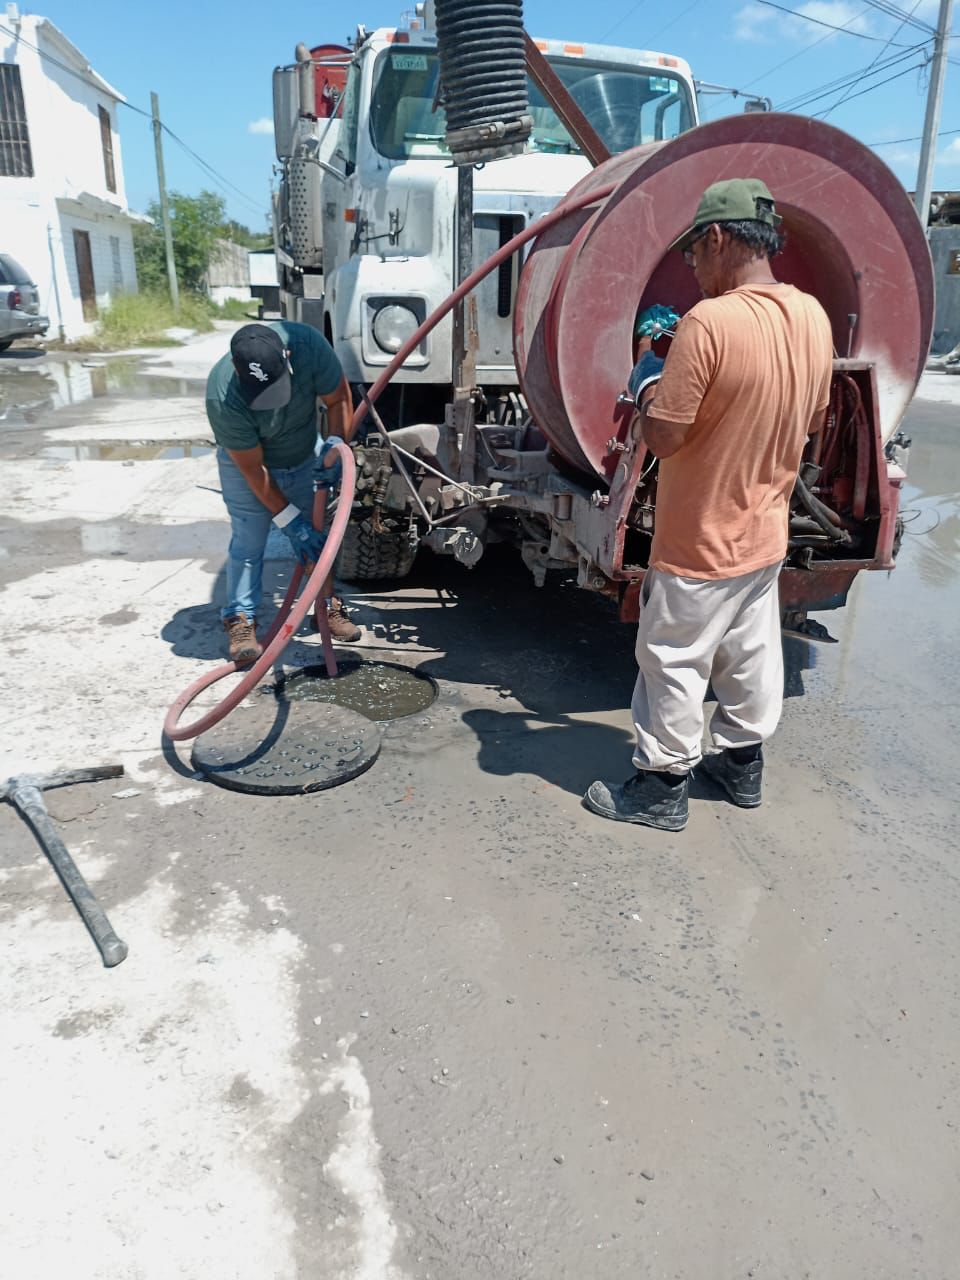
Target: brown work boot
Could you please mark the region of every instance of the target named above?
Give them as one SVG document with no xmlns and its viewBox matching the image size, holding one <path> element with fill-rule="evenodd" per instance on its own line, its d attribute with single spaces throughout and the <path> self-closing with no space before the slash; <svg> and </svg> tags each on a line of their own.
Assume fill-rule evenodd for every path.
<svg viewBox="0 0 960 1280">
<path fill-rule="evenodd" d="M 256 637 L 254 622 L 244 614 L 238 614 L 225 619 L 223 624 L 228 636 L 230 660 L 239 666 L 249 665 L 262 655 L 263 650 Z"/>
<path fill-rule="evenodd" d="M 343 643 L 353 643 L 359 641 L 362 634 L 361 629 L 352 622 L 347 613 L 342 600 L 335 596 L 330 599 L 327 610 L 327 618 L 331 636 L 333 640 Z"/>
</svg>

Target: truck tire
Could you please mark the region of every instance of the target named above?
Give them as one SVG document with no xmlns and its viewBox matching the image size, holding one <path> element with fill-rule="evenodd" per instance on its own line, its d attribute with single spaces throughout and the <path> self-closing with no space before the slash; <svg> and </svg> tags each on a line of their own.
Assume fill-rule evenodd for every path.
<svg viewBox="0 0 960 1280">
<path fill-rule="evenodd" d="M 396 521 L 385 520 L 386 533 L 377 533 L 369 518 L 362 521 L 352 521 L 347 525 L 336 565 L 336 575 L 347 581 L 402 579 L 410 573 L 416 554 L 416 547 L 412 545 L 406 530 L 397 528 Z"/>
</svg>

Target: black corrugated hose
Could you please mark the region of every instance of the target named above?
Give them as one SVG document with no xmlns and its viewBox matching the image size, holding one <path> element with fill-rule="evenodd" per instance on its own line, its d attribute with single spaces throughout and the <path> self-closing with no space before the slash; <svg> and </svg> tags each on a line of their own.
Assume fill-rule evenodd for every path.
<svg viewBox="0 0 960 1280">
<path fill-rule="evenodd" d="M 520 152 L 532 126 L 529 114 L 523 31 L 522 0 L 436 0 L 436 21 L 444 108 L 447 120 L 447 143 L 457 163 L 480 161 Z"/>
</svg>

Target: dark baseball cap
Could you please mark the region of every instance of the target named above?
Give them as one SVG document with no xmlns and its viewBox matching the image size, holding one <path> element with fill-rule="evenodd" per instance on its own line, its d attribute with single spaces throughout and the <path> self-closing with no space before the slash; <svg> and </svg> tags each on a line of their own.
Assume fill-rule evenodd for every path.
<svg viewBox="0 0 960 1280">
<path fill-rule="evenodd" d="M 250 408 L 256 410 L 272 410 L 288 405 L 291 395 L 291 368 L 289 354 L 279 333 L 268 325 L 248 324 L 236 331 L 231 341 L 231 354 L 241 396 Z"/>
<path fill-rule="evenodd" d="M 777 229 L 783 220 L 776 212 L 772 195 L 765 183 L 759 179 L 745 178 L 720 181 L 708 187 L 701 198 L 691 227 L 678 238 L 670 249 L 684 250 L 701 230 L 715 223 L 746 220 L 759 221 Z"/>
</svg>

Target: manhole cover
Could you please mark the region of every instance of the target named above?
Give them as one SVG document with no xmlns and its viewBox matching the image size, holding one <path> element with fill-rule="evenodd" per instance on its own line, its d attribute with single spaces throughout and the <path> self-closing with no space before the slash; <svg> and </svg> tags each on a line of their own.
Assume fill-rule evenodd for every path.
<svg viewBox="0 0 960 1280">
<path fill-rule="evenodd" d="M 324 790 L 353 779 L 371 767 L 380 752 L 381 732 L 377 725 L 359 713 L 338 705 L 281 697 L 268 687 L 254 694 L 249 705 L 241 705 L 229 717 L 196 740 L 192 753 L 193 766 L 215 783 L 232 790 L 261 795 L 289 795 Z"/>
<path fill-rule="evenodd" d="M 288 674 L 274 686 L 277 698 L 299 703 L 304 702 L 334 705 L 360 714 L 373 721 L 390 721 L 425 711 L 435 700 L 439 691 L 435 681 L 429 676 L 396 664 L 376 662 L 348 661 L 338 663 L 338 674 L 331 679 L 323 666 L 310 666 Z"/>
</svg>

